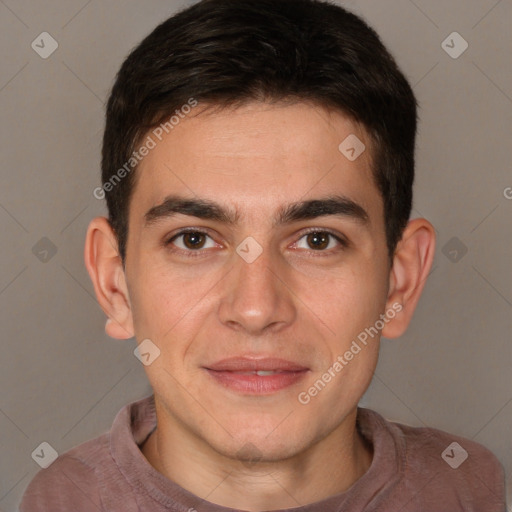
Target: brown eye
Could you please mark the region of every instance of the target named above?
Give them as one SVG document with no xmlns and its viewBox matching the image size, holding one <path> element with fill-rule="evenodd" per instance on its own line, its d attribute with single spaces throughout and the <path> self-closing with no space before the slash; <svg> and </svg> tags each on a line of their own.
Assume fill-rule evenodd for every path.
<svg viewBox="0 0 512 512">
<path fill-rule="evenodd" d="M 339 237 L 327 231 L 312 231 L 302 236 L 296 244 L 296 248 L 316 251 L 327 252 L 333 249 L 344 247 L 347 245 L 345 241 Z"/>
<path fill-rule="evenodd" d="M 315 250 L 322 250 L 328 247 L 331 235 L 327 233 L 323 232 L 315 232 L 307 235 L 307 243 L 309 247 Z"/>
<path fill-rule="evenodd" d="M 179 249 L 186 251 L 198 251 L 202 249 L 207 249 L 215 247 L 215 243 L 207 233 L 196 231 L 186 231 L 188 232 L 183 232 L 176 235 L 168 242 L 169 245 L 173 245 Z"/>
<path fill-rule="evenodd" d="M 201 233 L 185 233 L 183 236 L 183 241 L 185 246 L 190 249 L 199 249 L 203 247 L 205 243 L 206 239 L 205 235 Z"/>
</svg>

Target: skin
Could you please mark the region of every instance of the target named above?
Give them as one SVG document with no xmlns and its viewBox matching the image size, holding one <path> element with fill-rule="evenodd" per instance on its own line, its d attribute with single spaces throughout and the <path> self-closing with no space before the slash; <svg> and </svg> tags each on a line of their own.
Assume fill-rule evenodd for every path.
<svg viewBox="0 0 512 512">
<path fill-rule="evenodd" d="M 158 427 L 140 449 L 157 470 L 194 494 L 216 504 L 251 511 L 296 507 L 348 490 L 371 466 L 372 450 L 356 430 L 357 403 L 369 385 L 377 362 L 380 335 L 375 337 L 306 405 L 298 401 L 299 392 L 307 391 L 350 346 L 359 333 L 372 326 L 385 311 L 398 304 L 403 309 L 385 324 L 382 334 L 389 339 L 403 334 L 411 318 L 434 257 L 434 229 L 424 218 L 410 221 L 390 263 L 386 244 L 383 202 L 371 174 L 371 143 L 363 128 L 343 115 L 308 103 L 280 104 L 252 103 L 242 107 L 203 111 L 198 107 L 152 150 L 140 164 L 129 213 L 129 230 L 125 269 L 118 254 L 116 239 L 105 218 L 96 218 L 90 223 L 84 257 L 100 304 L 108 317 L 106 332 L 116 338 L 151 339 L 162 354 L 145 369 L 155 394 Z M 246 395 L 221 387 L 202 367 L 233 355 L 277 357 L 295 361 L 310 369 L 302 381 L 278 392 L 262 396 Z M 327 215 L 285 223 L 277 222 L 279 211 L 292 203 L 335 196 L 342 196 L 359 205 L 367 214 L 366 222 L 352 215 Z M 148 222 L 146 214 L 170 196 L 213 201 L 238 217 L 235 224 L 181 214 L 163 216 Z M 337 148 L 352 133 L 365 143 L 367 149 L 352 163 Z M 248 237 L 255 238 L 263 252 L 253 263 L 247 263 L 235 250 Z M 208 232 L 201 250 L 190 248 L 191 236 L 174 238 L 180 229 L 191 228 Z M 344 246 L 328 235 L 319 249 L 307 234 L 311 228 L 318 233 L 330 232 L 348 242 Z"/>
</svg>

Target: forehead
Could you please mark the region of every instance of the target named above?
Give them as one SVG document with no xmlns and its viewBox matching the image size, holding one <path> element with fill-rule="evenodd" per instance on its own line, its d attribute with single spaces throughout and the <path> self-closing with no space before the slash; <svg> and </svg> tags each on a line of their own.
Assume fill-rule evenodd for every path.
<svg viewBox="0 0 512 512">
<path fill-rule="evenodd" d="M 147 132 L 155 144 L 137 168 L 137 180 L 132 196 L 131 213 L 139 217 L 170 195 L 180 194 L 189 197 L 207 198 L 226 205 L 243 205 L 254 214 L 269 213 L 286 203 L 336 194 L 342 194 L 363 205 L 370 213 L 373 208 L 376 215 L 382 210 L 381 199 L 374 182 L 371 167 L 371 144 L 365 129 L 342 114 L 306 103 L 278 104 L 252 103 L 239 108 L 205 109 L 200 105 L 184 116 L 166 132 Z"/>
</svg>

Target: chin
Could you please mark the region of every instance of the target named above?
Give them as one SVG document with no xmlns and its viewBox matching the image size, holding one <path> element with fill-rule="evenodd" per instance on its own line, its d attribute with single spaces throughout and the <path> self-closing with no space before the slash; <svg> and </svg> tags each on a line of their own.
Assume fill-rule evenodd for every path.
<svg viewBox="0 0 512 512">
<path fill-rule="evenodd" d="M 275 432 L 269 435 L 270 430 L 263 433 L 244 433 L 244 435 L 237 435 L 235 439 L 230 439 L 229 445 L 220 447 L 216 451 L 229 458 L 242 462 L 246 467 L 250 468 L 267 463 L 272 463 L 285 460 L 293 457 L 307 449 L 313 442 L 309 442 L 304 437 L 294 438 L 290 437 L 289 432 L 278 436 Z M 214 443 L 211 443 L 212 447 L 216 448 Z"/>
</svg>

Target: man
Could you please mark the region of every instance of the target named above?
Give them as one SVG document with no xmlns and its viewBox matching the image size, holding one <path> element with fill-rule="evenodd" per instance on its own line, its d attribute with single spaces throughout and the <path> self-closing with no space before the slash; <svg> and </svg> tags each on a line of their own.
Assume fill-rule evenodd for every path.
<svg viewBox="0 0 512 512">
<path fill-rule="evenodd" d="M 95 190 L 95 197 L 106 197 L 110 219 L 94 218 L 87 233 L 85 260 L 99 302 L 108 317 L 106 332 L 114 338 L 134 338 L 155 395 L 122 409 L 108 434 L 71 450 L 37 475 L 26 492 L 20 511 L 187 511 L 272 510 L 323 511 L 504 511 L 503 470 L 493 455 L 476 443 L 435 430 L 389 423 L 375 412 L 357 407 L 377 364 L 380 337 L 395 338 L 407 329 L 429 271 L 434 253 L 434 229 L 426 219 L 410 220 L 417 106 L 411 88 L 374 32 L 358 17 L 333 4 L 311 0 L 204 0 L 164 22 L 133 51 L 121 68 L 108 103 L 102 162 L 102 186 Z"/>
</svg>

